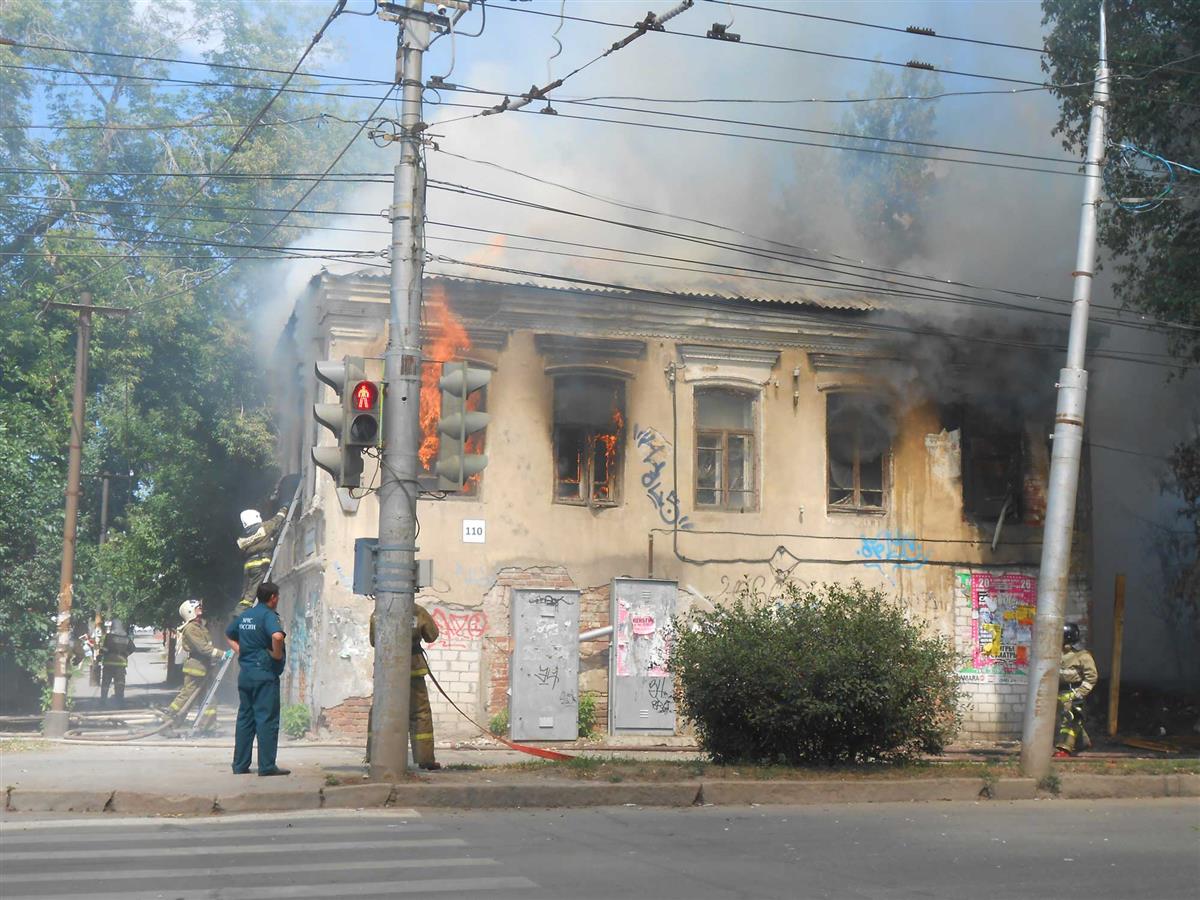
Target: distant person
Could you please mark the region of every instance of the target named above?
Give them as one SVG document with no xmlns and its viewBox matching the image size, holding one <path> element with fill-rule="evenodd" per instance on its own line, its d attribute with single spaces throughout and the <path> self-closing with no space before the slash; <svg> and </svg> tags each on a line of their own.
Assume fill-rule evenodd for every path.
<svg viewBox="0 0 1200 900">
<path fill-rule="evenodd" d="M 101 642 L 100 653 L 101 675 L 100 692 L 101 706 L 107 706 L 107 697 L 111 687 L 115 704 L 119 708 L 123 707 L 128 663 L 128 658 L 136 649 L 133 641 L 128 635 L 124 624 L 120 618 L 114 618 L 108 624 Z"/>
<path fill-rule="evenodd" d="M 1078 624 L 1070 622 L 1063 626 L 1063 654 L 1061 658 L 1058 702 L 1059 722 L 1054 758 L 1066 758 L 1071 756 L 1079 749 L 1091 748 L 1091 741 L 1084 727 L 1084 699 L 1094 688 L 1098 679 L 1098 671 L 1091 653 L 1080 645 L 1081 634 Z"/>
<path fill-rule="evenodd" d="M 243 559 L 243 585 L 240 599 L 234 611 L 235 617 L 255 603 L 258 587 L 266 577 L 269 569 L 277 536 L 286 518 L 287 510 L 285 505 L 270 519 L 264 522 L 260 513 L 252 508 L 239 514 L 244 533 L 236 542 Z"/>
<path fill-rule="evenodd" d="M 188 656 L 182 667 L 184 678 L 183 686 L 168 707 L 169 716 L 181 725 L 194 699 L 203 700 L 202 691 L 207 683 L 211 665 L 233 654 L 232 650 L 221 651 L 214 646 L 204 621 L 201 601 L 194 599 L 183 602 L 178 609 L 183 624 L 178 633 L 178 640 Z M 199 725 L 201 730 L 208 731 L 215 727 L 216 715 L 215 708 L 206 709 Z"/>
<path fill-rule="evenodd" d="M 225 634 L 234 651 L 238 654 L 239 668 L 238 686 L 239 702 L 232 769 L 236 775 L 250 772 L 254 741 L 258 742 L 258 775 L 263 776 L 289 775 L 291 770 L 278 767 L 276 761 L 280 715 L 280 679 L 285 663 L 285 633 L 276 610 L 279 599 L 279 587 L 271 582 L 261 582 L 256 591 L 257 603 L 233 618 L 226 629 Z"/>
<path fill-rule="evenodd" d="M 435 761 L 433 720 L 425 676 L 429 674 L 428 663 L 422 648 L 422 640 L 431 644 L 439 637 L 439 630 L 434 619 L 424 607 L 414 603 L 410 677 L 409 718 L 409 733 L 414 760 L 419 768 L 426 770 L 440 770 L 441 764 Z M 375 647 L 375 618 L 373 613 L 370 619 L 369 639 L 371 646 Z M 370 759 L 373 721 L 369 716 L 367 763 Z"/>
</svg>

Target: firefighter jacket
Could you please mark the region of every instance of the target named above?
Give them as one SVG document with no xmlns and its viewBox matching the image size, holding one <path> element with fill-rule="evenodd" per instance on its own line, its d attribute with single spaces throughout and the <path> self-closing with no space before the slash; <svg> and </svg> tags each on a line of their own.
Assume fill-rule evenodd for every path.
<svg viewBox="0 0 1200 900">
<path fill-rule="evenodd" d="M 426 609 L 418 604 L 414 604 L 414 612 L 412 636 L 412 652 L 411 677 L 422 677 L 430 673 L 421 648 L 421 642 L 432 643 L 437 640 L 440 632 L 434 619 Z M 371 646 L 375 647 L 375 617 L 373 613 L 370 618 L 369 637 Z"/>
<path fill-rule="evenodd" d="M 188 654 L 188 658 L 184 663 L 182 669 L 185 674 L 203 677 L 207 675 L 210 663 L 219 660 L 224 656 L 223 652 L 215 648 L 207 629 L 200 621 L 194 619 L 183 626 L 179 632 L 179 639 Z"/>
<path fill-rule="evenodd" d="M 270 565 L 275 538 L 286 517 L 287 511 L 286 506 L 263 523 L 254 531 L 238 539 L 237 546 L 243 557 L 243 571 L 247 578 L 257 575 Z"/>
<path fill-rule="evenodd" d="M 1098 671 L 1091 653 L 1087 649 L 1077 648 L 1064 649 L 1060 667 L 1060 691 L 1073 690 L 1078 698 L 1086 697 L 1093 689 L 1098 679 Z"/>
<path fill-rule="evenodd" d="M 124 634 L 108 633 L 102 638 L 100 660 L 102 665 L 110 667 L 128 667 L 128 657 L 134 652 L 135 647 L 131 638 Z"/>
</svg>

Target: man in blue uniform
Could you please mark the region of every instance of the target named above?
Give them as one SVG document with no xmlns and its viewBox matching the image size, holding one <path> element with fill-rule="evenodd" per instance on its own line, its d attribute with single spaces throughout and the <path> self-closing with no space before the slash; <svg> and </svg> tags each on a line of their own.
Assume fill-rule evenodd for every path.
<svg viewBox="0 0 1200 900">
<path fill-rule="evenodd" d="M 276 611 L 280 591 L 273 582 L 262 582 L 257 589 L 257 605 L 243 611 L 230 622 L 224 634 L 239 658 L 238 692 L 240 700 L 236 726 L 235 746 L 232 769 L 235 774 L 246 774 L 250 770 L 254 739 L 258 741 L 258 775 L 263 776 L 288 775 L 290 770 L 277 767 L 276 760 L 280 714 L 280 676 L 284 668 L 286 635 Z"/>
</svg>

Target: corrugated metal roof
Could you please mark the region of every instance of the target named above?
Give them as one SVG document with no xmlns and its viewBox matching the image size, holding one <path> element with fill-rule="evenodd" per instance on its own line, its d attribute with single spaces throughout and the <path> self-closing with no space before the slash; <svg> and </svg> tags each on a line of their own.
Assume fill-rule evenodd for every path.
<svg viewBox="0 0 1200 900">
<path fill-rule="evenodd" d="M 877 298 L 870 298 L 860 295 L 838 298 L 809 295 L 762 295 L 752 296 L 726 293 L 675 291 L 668 288 L 640 289 L 627 289 L 589 286 L 570 283 L 557 283 L 552 279 L 541 279 L 534 281 L 505 281 L 438 274 L 425 276 L 426 282 L 441 283 L 460 283 L 466 285 L 493 285 L 506 287 L 564 291 L 594 295 L 630 297 L 647 296 L 667 296 L 712 303 L 745 302 L 804 307 L 837 311 L 861 312 L 885 309 L 889 305 Z M 361 270 L 348 276 L 371 281 L 388 281 L 389 275 L 372 270 Z"/>
</svg>

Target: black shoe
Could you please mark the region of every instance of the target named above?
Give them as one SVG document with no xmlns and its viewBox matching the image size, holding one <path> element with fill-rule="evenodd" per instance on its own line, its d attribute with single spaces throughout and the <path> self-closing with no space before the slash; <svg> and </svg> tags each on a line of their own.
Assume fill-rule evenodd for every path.
<svg viewBox="0 0 1200 900">
<path fill-rule="evenodd" d="M 258 774 L 263 777 L 270 776 L 285 776 L 291 774 L 291 770 L 279 767 L 276 767 L 266 771 L 260 771 Z"/>
<path fill-rule="evenodd" d="M 418 765 L 420 769 L 432 771 L 439 770 L 443 767 L 439 762 L 430 762 L 428 763 L 422 763 Z"/>
<path fill-rule="evenodd" d="M 233 769 L 232 772 L 236 775 L 242 775 L 251 773 L 249 769 L 245 769 L 241 770 Z"/>
</svg>

